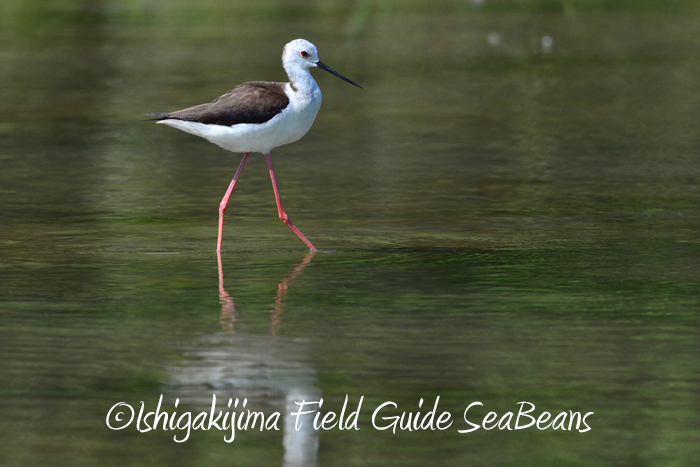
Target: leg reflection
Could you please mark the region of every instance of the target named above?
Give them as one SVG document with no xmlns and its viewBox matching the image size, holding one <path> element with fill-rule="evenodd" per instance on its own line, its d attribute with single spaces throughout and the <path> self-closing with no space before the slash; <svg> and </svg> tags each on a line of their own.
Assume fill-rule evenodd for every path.
<svg viewBox="0 0 700 467">
<path fill-rule="evenodd" d="M 275 336 L 280 322 L 280 316 L 283 310 L 283 302 L 287 295 L 289 284 L 293 279 L 297 277 L 310 262 L 316 253 L 315 250 L 307 253 L 301 263 L 294 268 L 278 285 L 278 290 L 276 298 L 271 311 L 271 315 L 270 334 Z M 236 319 L 234 299 L 227 292 L 224 285 L 223 266 L 221 252 L 217 251 L 218 274 L 219 280 L 219 300 L 221 305 L 220 318 L 220 322 L 223 330 L 233 332 Z"/>
<path fill-rule="evenodd" d="M 221 252 L 217 250 L 217 257 L 219 281 L 219 300 L 221 305 L 220 322 L 223 329 L 233 332 L 234 330 L 234 324 L 236 320 L 235 311 L 235 304 L 233 298 L 229 295 L 225 289 L 224 284 L 223 270 L 222 263 Z"/>
<path fill-rule="evenodd" d="M 215 387 L 225 381 L 227 388 L 236 387 L 239 393 L 244 387 L 247 392 L 254 388 L 251 402 L 255 403 L 256 399 L 264 399 L 267 403 L 279 398 L 278 404 L 283 408 L 284 425 L 282 443 L 284 447 L 284 467 L 313 467 L 318 465 L 318 434 L 313 428 L 313 415 L 303 416 L 301 429 L 297 431 L 295 427 L 296 418 L 290 415 L 300 408 L 295 402 L 304 401 L 320 400 L 321 393 L 315 385 L 314 369 L 304 359 L 298 343 L 285 343 L 276 336 L 290 283 L 308 266 L 317 251 L 311 250 L 304 258 L 277 286 L 277 296 L 270 312 L 270 336 L 266 338 L 243 334 L 238 334 L 228 347 L 229 357 L 224 366 L 218 365 L 217 371 L 219 375 L 215 384 L 208 383 Z M 219 271 L 219 300 L 221 304 L 220 322 L 224 331 L 233 332 L 236 319 L 236 310 L 233 298 L 226 292 L 221 252 L 217 251 L 216 255 Z"/>
<path fill-rule="evenodd" d="M 283 427 L 284 467 L 314 467 L 318 465 L 319 437 L 312 424 L 314 415 L 304 415 L 300 431 L 295 429 L 296 418 L 290 415 L 300 407 L 295 402 L 320 400 L 321 392 L 316 386 L 315 370 L 308 357 L 307 344 L 297 339 L 289 340 L 276 336 L 290 283 L 301 273 L 315 255 L 315 251 L 310 251 L 303 259 L 278 285 L 277 295 L 271 311 L 270 335 L 251 335 L 244 332 L 233 335 L 236 313 L 234 300 L 225 289 L 221 253 L 217 253 L 221 326 L 226 333 L 205 344 L 204 349 L 190 350 L 188 355 L 202 358 L 196 367 L 182 367 L 174 377 L 176 389 L 182 399 L 185 394 L 194 395 L 212 391 L 223 400 L 227 397 L 246 397 L 250 406 L 268 406 L 268 411 L 276 409 L 283 413 Z"/>
<path fill-rule="evenodd" d="M 279 283 L 277 296 L 271 312 L 271 318 L 270 331 L 271 335 L 275 335 L 279 326 L 282 310 L 283 312 L 283 302 L 287 294 L 289 283 L 300 274 L 303 270 L 310 262 L 313 257 L 316 253 L 316 249 L 308 252 L 301 263 L 293 270 L 290 273 L 283 281 Z"/>
</svg>

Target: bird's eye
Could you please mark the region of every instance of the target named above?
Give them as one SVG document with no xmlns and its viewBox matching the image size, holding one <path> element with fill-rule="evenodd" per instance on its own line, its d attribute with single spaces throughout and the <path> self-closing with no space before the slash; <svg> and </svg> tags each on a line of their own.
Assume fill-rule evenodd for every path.
<svg viewBox="0 0 700 467">
<path fill-rule="evenodd" d="M 309 56 L 308 52 L 304 51 L 300 51 L 302 52 L 300 53 L 303 58 L 307 58 Z"/>
</svg>

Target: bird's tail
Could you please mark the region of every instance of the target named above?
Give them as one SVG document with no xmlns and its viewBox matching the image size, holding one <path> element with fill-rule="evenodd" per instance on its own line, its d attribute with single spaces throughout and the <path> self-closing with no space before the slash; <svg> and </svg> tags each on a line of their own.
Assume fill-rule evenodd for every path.
<svg viewBox="0 0 700 467">
<path fill-rule="evenodd" d="M 157 121 L 166 119 L 171 118 L 171 114 L 169 113 L 146 113 L 143 115 L 155 117 L 157 118 L 147 119 L 143 120 L 145 121 Z"/>
</svg>

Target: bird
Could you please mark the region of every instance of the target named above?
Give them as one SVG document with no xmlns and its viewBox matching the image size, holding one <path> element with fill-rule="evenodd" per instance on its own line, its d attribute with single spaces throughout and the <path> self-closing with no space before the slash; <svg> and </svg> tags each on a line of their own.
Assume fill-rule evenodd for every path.
<svg viewBox="0 0 700 467">
<path fill-rule="evenodd" d="M 164 124 L 194 135 L 202 137 L 228 151 L 245 154 L 219 206 L 217 252 L 221 252 L 224 216 L 231 194 L 250 153 L 262 153 L 266 158 L 280 219 L 302 240 L 311 251 L 316 251 L 315 247 L 291 221 L 282 204 L 270 154 L 273 149 L 299 140 L 309 131 L 321 106 L 322 98 L 321 90 L 309 71 L 313 68 L 319 68 L 357 87 L 362 87 L 329 67 L 319 60 L 317 47 L 307 40 L 297 39 L 286 44 L 283 49 L 282 63 L 290 82 L 251 81 L 240 85 L 210 102 L 173 112 L 145 114 L 160 124 Z"/>
</svg>

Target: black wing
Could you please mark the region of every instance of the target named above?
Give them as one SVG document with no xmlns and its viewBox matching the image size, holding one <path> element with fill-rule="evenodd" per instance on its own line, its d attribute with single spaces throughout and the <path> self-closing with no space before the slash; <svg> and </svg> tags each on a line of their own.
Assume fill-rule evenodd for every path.
<svg viewBox="0 0 700 467">
<path fill-rule="evenodd" d="M 249 82 L 240 85 L 209 103 L 195 106 L 171 113 L 148 113 L 144 115 L 158 117 L 154 120 L 175 119 L 203 123 L 229 126 L 242 123 L 263 123 L 273 118 L 289 105 L 289 100 L 284 91 L 285 83 L 271 82 Z"/>
</svg>

